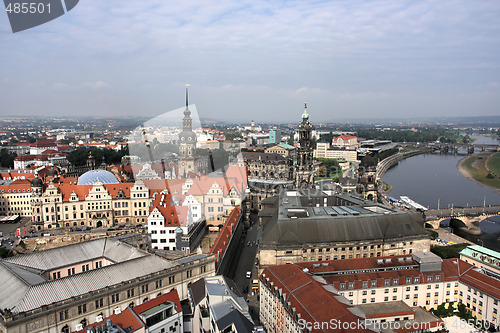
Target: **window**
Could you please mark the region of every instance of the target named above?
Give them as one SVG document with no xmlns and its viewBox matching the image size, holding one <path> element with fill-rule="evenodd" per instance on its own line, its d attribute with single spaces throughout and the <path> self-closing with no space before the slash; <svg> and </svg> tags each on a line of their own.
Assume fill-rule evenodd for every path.
<svg viewBox="0 0 500 333">
<path fill-rule="evenodd" d="M 388 301 L 390 299 L 387 297 L 388 296 L 384 297 L 384 301 Z"/>
<path fill-rule="evenodd" d="M 371 282 L 371 286 L 374 287 L 378 286 L 377 285 L 377 281 L 376 280 L 372 280 Z"/>
<path fill-rule="evenodd" d="M 371 290 L 371 294 L 374 295 L 376 294 L 376 290 Z"/>
<path fill-rule="evenodd" d="M 157 289 L 162 287 L 162 280 L 157 280 L 156 283 L 156 287 Z"/>
<path fill-rule="evenodd" d="M 61 322 L 62 321 L 68 319 L 68 311 L 67 309 L 63 311 L 60 311 L 59 316 L 60 314 L 59 318 Z"/>
<path fill-rule="evenodd" d="M 128 290 L 127 291 L 127 298 L 129 298 L 134 297 L 135 291 L 133 288 Z"/>
<path fill-rule="evenodd" d="M 385 279 L 384 284 L 385 286 L 389 286 L 390 284 L 390 279 Z"/>
<path fill-rule="evenodd" d="M 389 289 L 385 289 L 384 292 L 385 293 L 389 293 Z"/>
<path fill-rule="evenodd" d="M 375 302 L 375 298 L 371 298 L 371 302 L 374 303 Z"/>
<path fill-rule="evenodd" d="M 367 291 L 365 290 L 362 292 L 363 296 L 367 295 Z"/>
<path fill-rule="evenodd" d="M 86 305 L 87 304 L 81 304 L 83 305 L 78 305 L 78 314 L 82 314 L 87 312 Z"/>
<path fill-rule="evenodd" d="M 111 303 L 114 303 L 119 302 L 119 295 L 118 293 L 116 294 L 112 294 L 111 297 Z"/>
<path fill-rule="evenodd" d="M 364 288 L 368 288 L 368 281 L 363 281 L 362 284 L 363 289 Z"/>
<path fill-rule="evenodd" d="M 95 308 L 97 309 L 103 307 L 103 298 L 102 298 L 95 300 Z"/>
<path fill-rule="evenodd" d="M 142 292 L 143 293 L 149 292 L 148 291 L 148 284 L 143 285 L 141 286 Z"/>
</svg>

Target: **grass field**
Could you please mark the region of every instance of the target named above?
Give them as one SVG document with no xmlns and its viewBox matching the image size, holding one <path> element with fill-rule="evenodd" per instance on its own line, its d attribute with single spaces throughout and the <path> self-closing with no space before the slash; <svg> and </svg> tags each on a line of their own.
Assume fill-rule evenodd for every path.
<svg viewBox="0 0 500 333">
<path fill-rule="evenodd" d="M 500 153 L 480 153 L 467 157 L 461 164 L 461 166 L 464 170 L 467 173 L 476 181 L 486 186 L 491 187 L 496 189 L 500 189 Z"/>
<path fill-rule="evenodd" d="M 491 172 L 498 176 L 500 176 L 500 153 L 495 153 L 490 157 L 488 161 L 487 166 Z"/>
</svg>

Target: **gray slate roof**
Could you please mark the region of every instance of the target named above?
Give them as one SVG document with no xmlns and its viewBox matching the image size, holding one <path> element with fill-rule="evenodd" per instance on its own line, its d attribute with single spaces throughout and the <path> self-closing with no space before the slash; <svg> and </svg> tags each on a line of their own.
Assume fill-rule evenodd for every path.
<svg viewBox="0 0 500 333">
<path fill-rule="evenodd" d="M 44 305 L 65 300 L 91 292 L 170 268 L 179 264 L 143 252 L 123 243 L 108 239 L 98 239 L 98 240 L 65 246 L 59 248 L 22 255 L 0 260 L 0 282 L 9 288 L 0 288 L 0 309 L 10 309 L 14 314 L 36 309 Z M 47 270 L 101 257 L 106 257 L 115 264 L 54 280 L 48 280 L 40 274 Z"/>
<path fill-rule="evenodd" d="M 59 267 L 64 267 L 73 264 L 90 260 L 104 257 L 115 263 L 135 258 L 146 255 L 145 253 L 134 249 L 118 241 L 106 238 L 102 238 L 94 240 L 60 247 L 7 258 L 4 261 L 25 267 L 35 268 L 43 271 L 55 269 Z"/>
<path fill-rule="evenodd" d="M 277 219 L 275 217 L 267 223 L 263 231 L 263 237 L 262 244 L 285 244 L 306 243 L 339 242 L 366 240 L 399 238 L 407 236 L 427 236 L 428 234 L 421 226 L 423 216 L 419 213 L 399 214 L 372 214 L 344 217 L 317 218 Z"/>
</svg>

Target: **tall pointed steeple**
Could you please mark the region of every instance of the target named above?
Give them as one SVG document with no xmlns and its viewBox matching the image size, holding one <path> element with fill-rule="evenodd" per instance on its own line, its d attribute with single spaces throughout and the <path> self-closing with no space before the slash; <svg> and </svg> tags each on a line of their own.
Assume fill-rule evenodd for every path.
<svg viewBox="0 0 500 333">
<path fill-rule="evenodd" d="M 190 117 L 191 113 L 189 109 L 188 90 L 189 84 L 186 84 L 186 107 L 184 111 L 184 116 L 182 120 L 183 126 L 182 131 L 179 135 L 180 146 L 179 147 L 179 176 L 184 177 L 190 172 L 196 172 L 197 170 L 195 166 L 195 160 L 196 136 L 192 129 L 192 118 Z"/>
<path fill-rule="evenodd" d="M 186 89 L 186 108 L 184 112 L 185 118 L 190 116 L 191 112 L 188 107 L 189 103 L 188 102 L 188 90 L 189 84 L 187 84 L 185 85 Z"/>
<path fill-rule="evenodd" d="M 305 102 L 304 111 L 303 116 L 302 114 L 302 119 L 307 121 L 309 119 L 309 115 L 307 111 L 307 102 Z"/>
</svg>

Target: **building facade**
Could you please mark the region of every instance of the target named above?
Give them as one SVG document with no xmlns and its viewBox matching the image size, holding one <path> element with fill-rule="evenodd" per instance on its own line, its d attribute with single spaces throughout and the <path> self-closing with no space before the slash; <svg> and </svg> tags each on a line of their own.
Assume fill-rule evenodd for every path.
<svg viewBox="0 0 500 333">
<path fill-rule="evenodd" d="M 400 326 L 393 332 L 436 331 L 441 328 L 444 322 L 419 309 L 431 310 L 442 304 L 455 306 L 459 303 L 464 303 L 478 320 L 484 320 L 494 327 L 498 327 L 498 317 L 500 290 L 500 281 L 496 278 L 477 270 L 471 265 L 459 259 L 442 259 L 428 251 L 407 255 L 360 259 L 314 262 L 309 262 L 269 267 L 264 270 L 260 277 L 260 319 L 268 329 L 281 328 L 277 331 L 302 332 L 299 327 L 304 321 L 313 322 L 320 320 L 325 312 L 332 318 L 339 318 L 335 313 L 343 311 L 346 320 L 353 319 L 348 316 L 355 314 L 363 318 L 368 318 L 372 324 L 381 324 L 387 321 L 397 322 Z M 402 331 L 405 322 L 421 324 Z"/>
<path fill-rule="evenodd" d="M 214 275 L 215 268 L 213 256 L 198 255 L 185 257 L 177 261 L 165 259 L 142 251 L 113 239 L 104 238 L 95 240 L 3 259 L 0 262 L 0 277 L 6 287 L 0 290 L 0 332 L 5 333 L 22 333 L 35 332 L 64 333 L 76 330 L 77 325 L 93 323 L 100 318 L 108 317 L 127 308 L 139 305 L 176 289 L 181 299 L 187 298 L 187 286 L 205 276 Z"/>
<path fill-rule="evenodd" d="M 314 151 L 314 158 L 331 158 L 344 160 L 349 162 L 353 162 L 357 161 L 357 149 L 351 149 L 342 147 L 331 147 L 330 143 L 326 143 L 318 142 L 315 150 Z"/>
<path fill-rule="evenodd" d="M 329 195 L 321 191 L 311 190 L 288 191 L 284 189 L 279 195 L 262 201 L 263 208 L 258 217 L 263 229 L 259 247 L 259 263 L 261 269 L 268 266 L 307 261 L 317 261 L 362 258 L 408 254 L 430 250 L 430 234 L 423 228 L 424 220 L 421 213 L 398 211 L 391 207 L 376 203 L 346 194 Z"/>
</svg>

